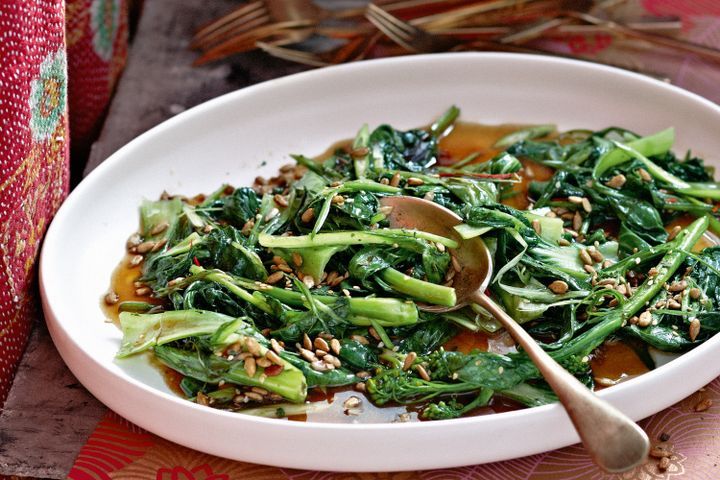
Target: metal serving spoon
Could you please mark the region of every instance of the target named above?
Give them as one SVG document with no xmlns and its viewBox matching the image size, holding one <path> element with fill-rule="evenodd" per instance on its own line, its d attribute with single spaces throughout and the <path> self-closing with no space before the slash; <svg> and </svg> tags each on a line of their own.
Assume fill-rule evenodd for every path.
<svg viewBox="0 0 720 480">
<path fill-rule="evenodd" d="M 453 252 L 461 266 L 461 271 L 456 273 L 454 283 L 458 303 L 452 307 L 421 305 L 422 310 L 438 313 L 452 311 L 473 303 L 481 305 L 503 324 L 506 329 L 529 356 L 562 403 L 582 441 L 595 463 L 608 472 L 622 472 L 641 464 L 647 457 L 649 449 L 649 439 L 643 430 L 621 412 L 595 395 L 578 380 L 552 359 L 518 323 L 484 293 L 492 277 L 493 267 L 491 254 L 480 237 L 463 241 L 453 227 L 461 223 L 462 219 L 451 211 L 435 203 L 414 197 L 392 196 L 381 199 L 381 205 L 393 207 L 387 218 L 391 227 L 421 230 L 457 240 L 461 246 Z"/>
</svg>

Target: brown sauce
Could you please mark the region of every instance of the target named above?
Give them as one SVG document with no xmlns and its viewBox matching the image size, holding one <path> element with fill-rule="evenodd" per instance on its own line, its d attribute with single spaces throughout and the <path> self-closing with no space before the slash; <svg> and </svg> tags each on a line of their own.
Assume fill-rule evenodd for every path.
<svg viewBox="0 0 720 480">
<path fill-rule="evenodd" d="M 607 341 L 594 352 L 590 363 L 594 378 L 595 378 L 596 390 L 604 388 L 640 375 L 649 371 L 648 367 L 641 359 L 635 350 L 631 346 L 619 341 Z"/>
<path fill-rule="evenodd" d="M 382 423 L 404 421 L 418 421 L 422 405 L 405 406 L 399 405 L 377 407 L 361 392 L 357 392 L 351 387 L 315 389 L 308 393 L 308 400 L 314 402 L 325 402 L 328 407 L 303 415 L 290 416 L 289 421 L 309 421 L 331 423 Z M 498 153 L 492 146 L 498 139 L 522 127 L 518 125 L 504 125 L 490 126 L 459 122 L 448 135 L 440 141 L 440 164 L 448 165 L 477 153 L 476 163 L 488 160 Z M 593 375 L 607 384 L 623 381 L 649 371 L 632 347 L 620 342 L 606 342 L 594 352 L 591 362 Z M 140 267 L 131 267 L 128 254 L 118 266 L 112 276 L 111 289 L 119 295 L 119 303 L 109 306 L 101 301 L 106 317 L 118 325 L 118 304 L 123 301 L 142 301 L 159 304 L 160 300 L 135 295 L 135 283 L 140 275 Z M 478 332 L 462 331 L 444 345 L 444 349 L 466 353 L 476 349 L 504 353 L 516 350 L 514 342 L 504 331 L 494 335 Z M 513 186 L 514 195 L 508 198 L 505 203 L 517 209 L 526 209 L 529 205 L 527 194 L 530 182 L 548 180 L 553 174 L 553 169 L 533 162 L 523 162 L 522 181 Z M 524 406 L 507 399 L 497 397 L 492 399 L 488 406 L 475 409 L 468 416 L 493 414 L 520 409 Z M 179 384 L 184 376 L 156 362 L 169 388 L 179 395 L 184 396 Z M 351 396 L 360 397 L 362 401 L 359 408 L 352 412 L 345 411 L 343 404 Z M 317 159 L 328 158 L 336 149 L 349 147 L 351 140 L 337 142 Z M 696 250 L 715 244 L 711 237 L 705 237 L 696 246 Z M 692 217 L 679 219 L 667 228 L 672 228 L 676 223 L 684 227 L 692 221 Z M 597 388 L 604 388 L 599 382 Z"/>
<path fill-rule="evenodd" d="M 139 266 L 133 267 L 130 263 L 131 256 L 127 254 L 116 268 L 112 275 L 110 290 L 116 293 L 120 300 L 111 306 L 102 301 L 100 302 L 107 319 L 111 321 L 119 327 L 119 306 L 121 302 L 128 301 L 132 301 L 145 302 L 159 305 L 163 302 L 158 299 L 146 296 L 139 296 L 135 294 L 136 288 L 134 284 L 141 277 L 141 270 Z"/>
</svg>

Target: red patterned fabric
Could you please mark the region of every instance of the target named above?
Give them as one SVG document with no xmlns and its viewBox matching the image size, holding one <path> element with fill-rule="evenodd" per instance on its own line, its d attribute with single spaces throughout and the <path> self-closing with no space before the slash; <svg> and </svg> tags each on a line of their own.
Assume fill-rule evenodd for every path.
<svg viewBox="0 0 720 480">
<path fill-rule="evenodd" d="M 66 13 L 66 34 L 69 80 L 68 91 L 69 99 L 71 142 L 73 154 L 78 153 L 78 158 L 73 160 L 73 168 L 81 172 L 84 155 L 99 132 L 108 104 L 126 60 L 128 30 L 127 26 L 128 4 L 127 0 L 67 0 Z"/>
<path fill-rule="evenodd" d="M 68 185 L 67 94 L 66 59 L 64 44 L 64 9 L 60 0 L 3 0 L 0 6 L 0 164 L 0 406 L 6 397 L 14 371 L 22 353 L 36 306 L 34 263 L 42 237 L 50 219 L 67 193 Z"/>
<path fill-rule="evenodd" d="M 68 191 L 69 167 L 69 116 L 73 142 L 80 150 L 87 149 L 97 131 L 126 58 L 127 48 L 127 0 L 0 0 L 0 357 L 0 407 L 4 402 L 33 321 L 39 313 L 35 280 L 35 263 L 45 229 Z"/>
</svg>

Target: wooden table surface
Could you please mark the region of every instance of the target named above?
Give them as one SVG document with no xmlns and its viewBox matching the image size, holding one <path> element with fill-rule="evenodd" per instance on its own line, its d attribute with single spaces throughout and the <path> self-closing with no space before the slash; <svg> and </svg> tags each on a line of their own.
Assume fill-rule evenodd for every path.
<svg viewBox="0 0 720 480">
<path fill-rule="evenodd" d="M 274 59 L 258 51 L 240 55 L 228 60 L 199 68 L 190 66 L 196 54 L 187 50 L 187 42 L 196 28 L 238 4 L 237 0 L 153 0 L 146 3 L 130 53 L 129 59 L 100 138 L 93 147 L 85 175 L 128 141 L 179 112 L 222 94 L 259 82 L 303 70 L 301 66 Z M 38 319 L 8 399 L 0 415 L 0 475 L 60 479 L 65 478 L 77 454 L 106 408 L 81 386 L 64 364 L 52 343 L 41 315 Z"/>
</svg>

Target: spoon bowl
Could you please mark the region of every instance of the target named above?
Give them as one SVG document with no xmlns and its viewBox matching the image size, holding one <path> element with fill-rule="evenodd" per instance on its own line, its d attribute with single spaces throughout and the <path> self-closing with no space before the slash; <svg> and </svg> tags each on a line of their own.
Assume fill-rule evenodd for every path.
<svg viewBox="0 0 720 480">
<path fill-rule="evenodd" d="M 380 202 L 383 207 L 392 207 L 388 215 L 388 220 L 392 228 L 404 228 L 424 231 L 457 240 L 459 247 L 450 251 L 457 261 L 453 267 L 457 269 L 452 283 L 456 291 L 457 301 L 453 307 L 426 305 L 418 306 L 423 310 L 438 313 L 459 309 L 471 303 L 479 304 L 493 315 L 505 328 L 531 359 L 565 408 L 584 445 L 597 465 L 609 472 L 622 472 L 633 468 L 646 460 L 650 444 L 647 435 L 627 416 L 595 395 L 544 351 L 527 332 L 485 293 L 493 274 L 493 259 L 486 245 L 480 237 L 463 240 L 454 228 L 463 220 L 453 212 L 437 204 L 420 198 L 403 196 L 384 197 Z"/>
</svg>

